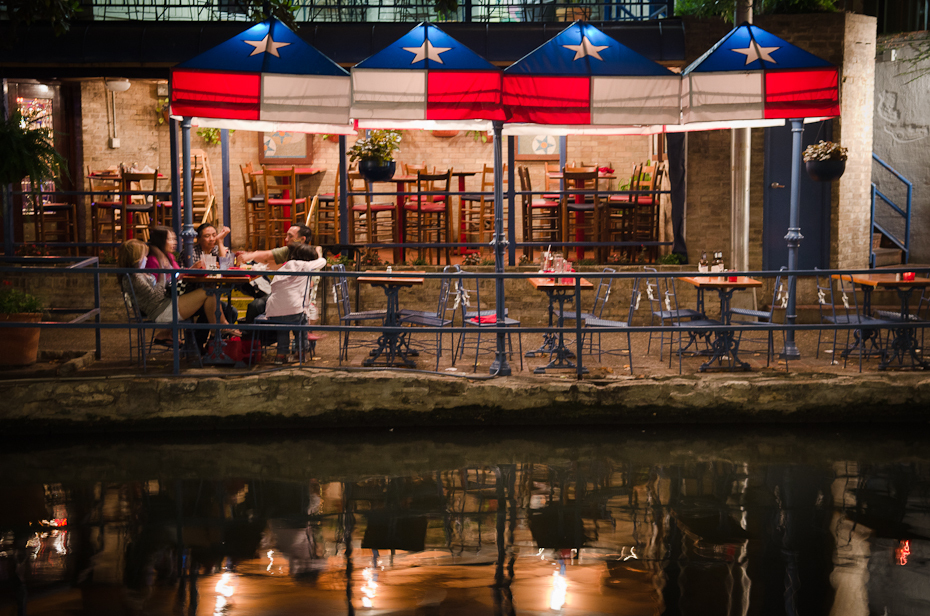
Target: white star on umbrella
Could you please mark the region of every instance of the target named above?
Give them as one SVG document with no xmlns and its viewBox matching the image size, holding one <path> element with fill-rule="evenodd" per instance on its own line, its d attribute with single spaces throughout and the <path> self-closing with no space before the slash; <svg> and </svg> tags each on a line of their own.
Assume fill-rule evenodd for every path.
<svg viewBox="0 0 930 616">
<path fill-rule="evenodd" d="M 406 47 L 401 49 L 415 54 L 411 64 L 419 62 L 427 58 L 437 62 L 443 64 L 440 54 L 450 50 L 452 48 L 445 48 L 432 46 L 428 40 L 418 47 Z"/>
<path fill-rule="evenodd" d="M 277 57 L 281 57 L 278 51 L 279 48 L 290 45 L 292 43 L 286 43 L 276 42 L 272 40 L 268 34 L 261 41 L 251 41 L 245 40 L 244 43 L 251 45 L 255 48 L 250 55 L 251 56 L 267 52 Z"/>
<path fill-rule="evenodd" d="M 776 50 L 780 49 L 780 47 L 761 47 L 753 41 L 748 48 L 740 49 L 733 49 L 730 51 L 746 55 L 746 60 L 745 64 L 747 65 L 761 58 L 762 60 L 776 64 L 778 63 L 769 55 Z"/>
<path fill-rule="evenodd" d="M 600 46 L 595 45 L 585 36 L 584 36 L 580 45 L 563 45 L 563 47 L 576 52 L 573 61 L 589 56 L 604 61 L 599 54 L 599 52 L 609 47 L 608 45 Z"/>
</svg>

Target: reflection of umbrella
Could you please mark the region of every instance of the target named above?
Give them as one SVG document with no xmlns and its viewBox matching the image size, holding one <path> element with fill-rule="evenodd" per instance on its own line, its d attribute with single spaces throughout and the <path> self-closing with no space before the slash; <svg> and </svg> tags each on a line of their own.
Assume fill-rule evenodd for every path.
<svg viewBox="0 0 930 616">
<path fill-rule="evenodd" d="M 221 44 L 174 68 L 171 73 L 171 113 L 176 116 L 191 116 L 196 125 L 273 132 L 278 130 L 347 134 L 355 134 L 349 122 L 349 103 L 350 81 L 347 71 L 305 42 L 278 20 L 272 19 L 256 25 Z"/>
<path fill-rule="evenodd" d="M 501 107 L 501 71 L 432 24 L 422 23 L 385 48 L 352 68 L 352 117 L 359 119 L 359 127 L 428 128 L 468 128 L 487 127 L 489 120 L 502 120 L 504 116 Z"/>
<path fill-rule="evenodd" d="M 508 122 L 566 126 L 571 133 L 587 132 L 589 127 L 613 127 L 612 133 L 639 131 L 623 131 L 620 127 L 634 125 L 675 124 L 679 123 L 679 99 L 680 77 L 662 66 L 626 47 L 588 23 L 576 22 L 504 71 L 504 104 L 510 116 Z M 515 132 L 509 124 L 505 133 Z"/>
</svg>

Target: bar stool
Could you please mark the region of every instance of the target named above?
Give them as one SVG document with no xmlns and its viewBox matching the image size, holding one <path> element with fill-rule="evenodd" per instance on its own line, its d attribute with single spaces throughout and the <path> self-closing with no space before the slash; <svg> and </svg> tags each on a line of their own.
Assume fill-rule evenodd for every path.
<svg viewBox="0 0 930 616">
<path fill-rule="evenodd" d="M 155 212 L 155 193 L 157 189 L 158 173 L 157 169 L 152 172 L 131 172 L 124 169 L 121 174 L 122 180 L 122 200 L 126 214 L 126 227 L 124 231 L 124 240 L 129 238 L 130 234 L 147 242 L 149 238 L 149 231 Z M 151 183 L 151 188 L 143 184 Z"/>
<path fill-rule="evenodd" d="M 35 235 L 37 243 L 56 242 L 62 242 L 77 243 L 76 206 L 72 203 L 45 203 L 40 198 L 35 218 Z M 75 249 L 70 247 L 67 249 L 70 256 Z"/>
<path fill-rule="evenodd" d="M 284 238 L 289 227 L 296 224 L 299 219 L 301 223 L 306 216 L 306 200 L 297 196 L 297 184 L 296 167 L 292 166 L 285 169 L 272 169 L 263 165 L 264 205 L 266 211 L 265 226 L 266 249 L 280 245 Z M 274 183 L 279 177 L 283 181 L 279 183 Z"/>
<path fill-rule="evenodd" d="M 348 176 L 348 188 L 347 193 L 349 214 L 351 218 L 349 228 L 349 243 L 355 243 L 358 235 L 365 235 L 367 244 L 379 243 L 380 239 L 386 234 L 388 242 L 393 243 L 396 236 L 395 231 L 397 227 L 397 206 L 394 201 L 372 202 L 369 183 L 357 172 L 350 172 Z M 378 215 L 387 212 L 387 217 Z"/>
<path fill-rule="evenodd" d="M 102 243 L 103 237 L 108 236 L 110 243 L 119 241 L 117 233 L 121 231 L 120 215 L 122 210 L 122 202 L 117 195 L 109 193 L 118 193 L 121 188 L 121 180 L 118 173 L 92 172 L 87 166 L 86 173 L 90 193 L 97 193 L 91 195 L 91 223 L 92 243 Z"/>
<path fill-rule="evenodd" d="M 588 192 L 588 194 L 570 194 L 562 195 L 562 227 L 565 231 L 566 238 L 583 241 L 586 235 L 592 241 L 598 241 L 601 236 L 601 227 L 599 218 L 601 207 L 597 184 L 598 172 L 596 168 L 576 168 L 566 167 L 563 174 L 565 185 L 565 190 L 580 189 Z M 594 252 L 597 254 L 604 251 L 598 247 Z M 575 254 L 582 254 L 580 247 Z M 563 254 L 568 252 L 563 249 Z"/>
<path fill-rule="evenodd" d="M 527 194 L 521 194 L 523 226 L 523 242 L 539 242 L 560 243 L 562 239 L 562 226 L 561 205 L 560 201 L 544 198 L 535 200 L 528 167 L 524 166 L 519 166 L 518 171 L 522 192 Z M 534 248 L 530 246 L 524 246 L 523 253 L 532 261 L 534 257 Z"/>
<path fill-rule="evenodd" d="M 415 232 L 418 244 L 449 242 L 451 237 L 451 213 L 448 200 L 452 172 L 451 168 L 444 172 L 428 173 L 421 171 L 417 173 L 416 194 L 409 196 L 403 205 L 408 214 L 416 213 L 415 223 L 408 216 L 407 221 L 408 231 L 406 235 L 410 238 Z M 450 265 L 450 249 L 447 245 L 444 250 L 446 257 L 446 265 Z M 420 193 L 434 191 L 443 192 L 439 195 L 425 195 Z M 418 257 L 422 258 L 424 247 L 417 247 Z M 433 197 L 443 197 L 443 200 L 433 200 Z M 437 264 L 439 260 L 439 248 L 437 248 Z"/>
<path fill-rule="evenodd" d="M 252 162 L 240 164 L 240 170 L 242 177 L 246 210 L 246 240 L 248 248 L 251 252 L 263 247 L 266 232 L 265 225 L 265 217 L 266 213 L 264 199 L 264 193 L 259 192 Z"/>
</svg>

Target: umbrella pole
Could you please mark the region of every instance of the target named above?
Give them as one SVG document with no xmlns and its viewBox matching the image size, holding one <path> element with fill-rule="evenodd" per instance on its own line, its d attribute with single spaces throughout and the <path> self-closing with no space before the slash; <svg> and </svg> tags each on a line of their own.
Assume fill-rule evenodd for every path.
<svg viewBox="0 0 930 616">
<path fill-rule="evenodd" d="M 196 232 L 193 227 L 191 169 L 191 138 L 190 134 L 192 118 L 186 115 L 181 122 L 182 142 L 183 188 L 184 225 L 181 234 L 183 245 L 183 263 L 185 267 L 190 267 L 192 263 L 193 245 Z"/>
<path fill-rule="evenodd" d="M 788 269 L 789 273 L 793 272 L 798 269 L 798 250 L 803 237 L 800 232 L 799 223 L 799 211 L 801 152 L 803 129 L 803 119 L 791 119 L 792 142 L 790 212 L 788 233 L 785 237 L 788 247 Z M 788 301 L 786 309 L 786 325 L 794 325 L 796 321 L 796 276 L 789 274 L 788 283 Z M 795 332 L 792 328 L 785 332 L 785 341 L 783 350 L 779 356 L 784 359 L 800 359 L 800 354 L 795 342 Z"/>
<path fill-rule="evenodd" d="M 507 243 L 503 236 L 502 142 L 502 131 L 503 121 L 493 121 L 493 127 L 494 141 L 493 145 L 494 153 L 494 231 L 492 243 L 495 257 L 495 272 L 499 274 L 504 273 L 504 250 Z M 507 360 L 505 334 L 502 330 L 497 335 L 496 357 L 490 368 L 490 374 L 502 376 L 510 376 L 512 372 Z M 496 289 L 496 326 L 501 328 L 505 320 L 505 306 L 504 281 L 503 277 L 497 277 L 495 281 Z"/>
</svg>

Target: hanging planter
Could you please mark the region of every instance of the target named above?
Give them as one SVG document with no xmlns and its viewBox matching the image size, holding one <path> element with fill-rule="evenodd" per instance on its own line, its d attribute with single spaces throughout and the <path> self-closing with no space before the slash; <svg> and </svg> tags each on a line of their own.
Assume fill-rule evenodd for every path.
<svg viewBox="0 0 930 616">
<path fill-rule="evenodd" d="M 845 171 L 847 156 L 847 149 L 835 143 L 821 141 L 817 144 L 808 146 L 803 153 L 803 159 L 809 176 L 815 181 L 828 182 L 840 178 Z"/>
<path fill-rule="evenodd" d="M 814 181 L 827 182 L 839 179 L 845 171 L 846 160 L 826 160 L 824 161 L 809 161 L 805 162 L 806 169 L 808 174 Z"/>
<path fill-rule="evenodd" d="M 376 160 L 360 160 L 358 169 L 361 175 L 370 182 L 381 182 L 390 180 L 394 175 L 396 168 L 396 161 L 381 162 Z"/>
<path fill-rule="evenodd" d="M 460 132 L 456 130 L 433 130 L 431 132 L 432 136 L 439 138 L 449 138 L 457 136 Z"/>
</svg>

